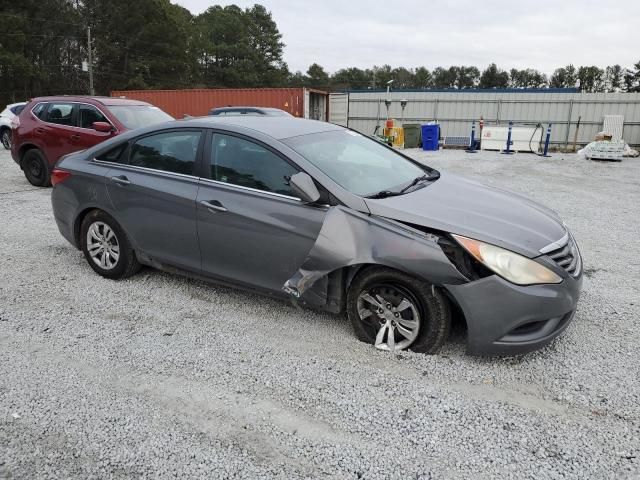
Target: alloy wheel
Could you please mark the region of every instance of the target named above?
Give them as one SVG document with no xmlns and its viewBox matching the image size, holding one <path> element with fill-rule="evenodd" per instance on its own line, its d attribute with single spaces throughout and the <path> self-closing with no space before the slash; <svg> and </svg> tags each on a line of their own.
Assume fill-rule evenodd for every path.
<svg viewBox="0 0 640 480">
<path fill-rule="evenodd" d="M 8 150 L 11 148 L 11 135 L 10 131 L 6 130 L 2 133 L 2 137 L 1 139 L 3 147 Z"/>
<path fill-rule="evenodd" d="M 116 266 L 120 257 L 120 246 L 116 235 L 113 229 L 104 222 L 96 221 L 89 226 L 86 236 L 87 252 L 96 265 L 105 270 L 111 270 Z"/>
<path fill-rule="evenodd" d="M 418 335 L 421 322 L 417 299 L 406 289 L 398 285 L 379 284 L 361 292 L 357 300 L 357 308 L 360 320 L 375 336 L 375 347 L 382 350 L 394 351 L 406 349 L 414 342 Z"/>
</svg>

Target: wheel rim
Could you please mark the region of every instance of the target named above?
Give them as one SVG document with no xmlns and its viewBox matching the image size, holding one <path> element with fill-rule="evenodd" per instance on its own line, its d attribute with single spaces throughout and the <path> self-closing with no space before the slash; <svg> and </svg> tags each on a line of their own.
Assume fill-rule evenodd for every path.
<svg viewBox="0 0 640 480">
<path fill-rule="evenodd" d="M 414 342 L 418 335 L 421 323 L 421 319 L 418 307 L 418 302 L 413 294 L 401 286 L 389 284 L 378 284 L 361 292 L 357 300 L 358 315 L 360 320 L 375 339 L 375 347 L 381 350 L 393 351 L 406 349 Z"/>
<path fill-rule="evenodd" d="M 11 147 L 11 137 L 9 133 L 5 131 L 2 135 L 2 142 L 3 146 L 7 149 L 10 149 Z"/>
<path fill-rule="evenodd" d="M 87 250 L 93 262 L 101 268 L 107 270 L 114 269 L 118 262 L 120 253 L 118 240 L 116 234 L 110 226 L 103 222 L 94 222 L 89 227 L 87 231 Z"/>
<path fill-rule="evenodd" d="M 41 163 L 38 159 L 33 159 L 29 162 L 28 167 L 29 173 L 31 174 L 32 178 L 36 179 L 40 179 L 43 173 L 43 169 Z"/>
</svg>

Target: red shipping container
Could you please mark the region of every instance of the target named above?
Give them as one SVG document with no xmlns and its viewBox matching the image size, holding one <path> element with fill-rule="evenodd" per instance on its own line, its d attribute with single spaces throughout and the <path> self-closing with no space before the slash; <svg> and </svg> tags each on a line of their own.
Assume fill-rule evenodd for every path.
<svg viewBox="0 0 640 480">
<path fill-rule="evenodd" d="M 111 91 L 111 97 L 124 97 L 144 101 L 155 105 L 176 118 L 182 118 L 186 115 L 195 116 L 206 116 L 212 108 L 228 106 L 247 106 L 270 107 L 278 108 L 288 112 L 297 117 L 309 118 L 326 121 L 328 114 L 328 93 L 318 90 L 306 88 L 251 88 L 249 89 L 201 89 L 179 90 L 147 90 Z"/>
</svg>

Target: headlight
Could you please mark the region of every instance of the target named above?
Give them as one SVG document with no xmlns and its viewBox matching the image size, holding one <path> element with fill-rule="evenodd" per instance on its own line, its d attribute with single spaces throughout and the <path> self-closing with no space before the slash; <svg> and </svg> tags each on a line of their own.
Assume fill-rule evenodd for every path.
<svg viewBox="0 0 640 480">
<path fill-rule="evenodd" d="M 458 235 L 451 234 L 460 244 L 466 250 L 477 260 L 497 274 L 509 281 L 516 284 L 521 285 L 560 283 L 562 278 L 549 269 L 538 263 L 525 257 L 505 249 L 473 239 Z"/>
</svg>

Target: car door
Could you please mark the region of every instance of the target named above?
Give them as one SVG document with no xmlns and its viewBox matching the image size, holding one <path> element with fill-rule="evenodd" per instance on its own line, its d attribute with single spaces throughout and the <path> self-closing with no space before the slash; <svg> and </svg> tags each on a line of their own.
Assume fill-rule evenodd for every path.
<svg viewBox="0 0 640 480">
<path fill-rule="evenodd" d="M 49 164 L 53 164 L 62 156 L 74 151 L 73 143 L 74 139 L 77 135 L 77 110 L 76 106 L 73 102 L 53 101 L 48 104 L 46 112 L 42 116 L 43 121 L 37 123 L 34 130 L 42 145 Z"/>
<path fill-rule="evenodd" d="M 122 163 L 107 160 L 111 167 L 106 174 L 107 188 L 116 218 L 131 237 L 136 247 L 154 260 L 199 273 L 201 262 L 197 238 L 195 201 L 198 188 L 198 177 L 195 170 L 204 134 L 200 129 L 189 129 L 185 128 L 151 133 L 133 140 L 128 145 Z"/>
<path fill-rule="evenodd" d="M 292 192 L 287 179 L 300 170 L 274 149 L 247 137 L 218 132 L 209 136 L 204 161 L 207 179 L 202 177 L 197 198 L 197 220 L 203 272 L 212 275 L 254 287 L 280 292 L 284 284 L 300 267 L 316 240 L 328 207 L 304 205 Z"/>
<path fill-rule="evenodd" d="M 93 105 L 80 103 L 78 106 L 78 124 L 77 135 L 72 138 L 73 145 L 76 150 L 80 150 L 89 148 L 110 138 L 116 133 L 116 129 L 108 119 L 98 108 Z M 113 128 L 112 132 L 100 132 L 95 130 L 92 126 L 94 122 L 103 122 L 111 124 Z"/>
</svg>

